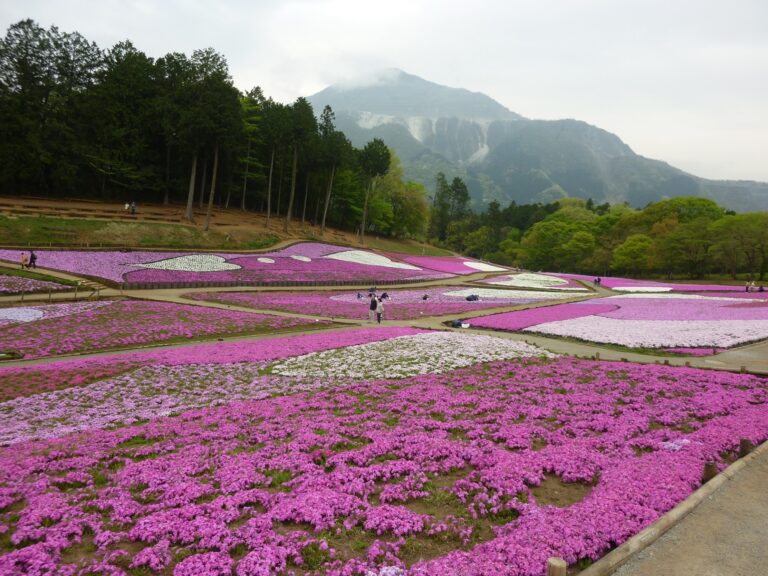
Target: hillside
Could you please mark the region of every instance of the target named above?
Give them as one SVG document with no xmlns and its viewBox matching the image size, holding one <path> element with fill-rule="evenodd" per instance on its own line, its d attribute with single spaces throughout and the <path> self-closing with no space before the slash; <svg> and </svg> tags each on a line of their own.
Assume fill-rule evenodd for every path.
<svg viewBox="0 0 768 576">
<path fill-rule="evenodd" d="M 382 138 L 400 156 L 407 177 L 432 187 L 435 172 L 441 171 L 450 176 L 459 175 L 467 181 L 476 207 L 480 208 L 491 200 L 524 202 L 549 201 L 565 196 L 591 198 L 598 202 L 627 203 L 635 207 L 673 196 L 704 196 L 738 212 L 768 210 L 768 184 L 748 181 L 729 182 L 702 179 L 662 162 L 639 156 L 616 135 L 581 121 L 571 119 L 548 121 L 527 119 L 511 111 L 484 94 L 439 85 L 395 69 L 384 74 L 374 82 L 363 86 L 332 86 L 308 98 L 317 112 L 327 104 L 334 108 L 338 126 L 357 147 L 376 137 Z"/>
</svg>

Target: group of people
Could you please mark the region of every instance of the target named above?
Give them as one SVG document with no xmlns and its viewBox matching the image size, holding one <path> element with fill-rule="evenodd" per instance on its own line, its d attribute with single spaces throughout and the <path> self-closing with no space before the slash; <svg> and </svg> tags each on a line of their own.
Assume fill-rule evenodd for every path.
<svg viewBox="0 0 768 576">
<path fill-rule="evenodd" d="M 762 284 L 758 286 L 756 286 L 756 284 L 754 280 L 752 281 L 746 281 L 745 284 L 745 291 L 748 292 L 764 292 L 765 290 L 764 286 Z"/>
<path fill-rule="evenodd" d="M 601 277 L 596 277 L 593 282 L 595 285 L 600 286 L 602 282 L 602 281 Z"/>
<path fill-rule="evenodd" d="M 380 324 L 384 313 L 384 300 L 389 298 L 388 292 L 384 292 L 379 296 L 377 296 L 377 290 L 374 286 L 369 289 L 369 298 L 368 319 L 370 323 L 375 321 Z M 357 295 L 358 299 L 362 298 L 362 294 L 358 293 Z"/>
<path fill-rule="evenodd" d="M 21 269 L 28 268 L 26 269 L 32 268 L 36 268 L 37 256 L 34 251 L 30 251 L 29 257 L 25 252 L 21 252 Z"/>
<path fill-rule="evenodd" d="M 129 202 L 131 203 L 126 202 L 124 207 L 126 212 L 130 211 L 131 216 L 136 214 L 136 201 Z"/>
</svg>

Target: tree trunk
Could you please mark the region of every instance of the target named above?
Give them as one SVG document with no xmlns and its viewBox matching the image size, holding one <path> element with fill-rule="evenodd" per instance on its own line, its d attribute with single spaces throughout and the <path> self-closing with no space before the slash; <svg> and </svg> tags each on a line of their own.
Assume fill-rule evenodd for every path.
<svg viewBox="0 0 768 576">
<path fill-rule="evenodd" d="M 199 209 L 202 209 L 204 205 L 205 190 L 207 179 L 207 154 L 204 160 L 202 176 L 202 180 L 200 186 L 200 192 L 198 205 Z"/>
<path fill-rule="evenodd" d="M 268 228 L 271 215 L 271 201 L 272 187 L 273 173 L 275 153 L 275 147 L 273 146 L 271 155 L 269 173 L 268 181 L 267 200 L 267 210 L 266 227 Z"/>
<path fill-rule="evenodd" d="M 302 229 L 304 228 L 305 222 L 307 203 L 308 196 L 309 190 L 310 177 L 310 173 L 308 172 L 306 177 L 305 188 L 304 200 L 302 214 Z"/>
<path fill-rule="evenodd" d="M 295 191 L 297 171 L 298 153 L 297 146 L 294 144 L 292 168 L 291 184 L 288 207 L 287 208 L 286 217 L 284 223 L 284 232 L 288 233 L 288 229 L 291 219 L 295 195 Z"/>
<path fill-rule="evenodd" d="M 192 221 L 196 175 L 197 159 L 197 153 L 195 153 L 191 169 L 188 194 L 186 211 L 185 218 L 190 221 Z"/>
<path fill-rule="evenodd" d="M 251 145 L 251 140 L 249 137 L 248 143 L 246 157 L 244 178 L 243 179 L 243 186 L 241 202 L 241 210 L 246 212 L 246 192 L 248 175 L 249 167 L 249 160 Z"/>
<path fill-rule="evenodd" d="M 313 226 L 317 226 L 319 214 L 321 200 L 321 196 L 319 194 L 317 198 L 316 206 L 313 218 L 312 223 Z"/>
<path fill-rule="evenodd" d="M 370 185 L 366 191 L 363 210 L 361 230 L 361 244 L 365 245 L 365 230 L 367 215 L 369 196 L 372 195 L 375 189 L 376 181 L 375 176 L 371 181 Z"/>
<path fill-rule="evenodd" d="M 209 194 L 204 231 L 208 231 L 209 227 L 214 196 L 215 196 L 215 190 L 217 177 L 217 173 L 219 153 L 219 147 L 217 144 L 215 151 L 213 169 L 210 192 Z"/>
<path fill-rule="evenodd" d="M 170 161 L 171 149 L 170 145 L 167 146 L 166 157 L 165 182 L 165 188 L 164 193 L 163 204 L 167 206 L 170 202 L 169 198 L 170 192 Z"/>
<path fill-rule="evenodd" d="M 280 164 L 280 169 L 278 187 L 278 193 L 275 213 L 277 218 L 279 218 L 280 214 L 281 201 L 283 181 L 284 169 L 284 162 L 281 157 Z"/>
<path fill-rule="evenodd" d="M 329 208 L 332 191 L 333 183 L 335 172 L 335 164 L 333 164 L 327 190 L 326 192 L 325 201 L 323 212 L 321 228 L 321 235 L 323 235 L 325 231 L 326 225 L 326 219 Z"/>
</svg>

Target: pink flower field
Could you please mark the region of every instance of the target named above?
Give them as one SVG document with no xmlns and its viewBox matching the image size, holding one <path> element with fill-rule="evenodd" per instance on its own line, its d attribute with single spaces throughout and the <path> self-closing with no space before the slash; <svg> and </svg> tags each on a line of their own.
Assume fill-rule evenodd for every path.
<svg viewBox="0 0 768 576">
<path fill-rule="evenodd" d="M 768 338 L 768 303 L 763 299 L 750 300 L 725 296 L 686 294 L 628 294 L 531 310 L 517 311 L 470 319 L 472 326 L 504 330 L 522 330 L 549 335 L 570 337 L 592 342 L 614 344 L 638 348 L 662 348 L 676 351 L 702 348 L 710 353 L 713 348 L 725 348 Z"/>
<path fill-rule="evenodd" d="M 16 276 L 4 275 L 0 274 L 0 296 L 14 294 L 70 290 L 72 287 L 52 282 Z"/>
<path fill-rule="evenodd" d="M 450 278 L 451 274 L 409 264 L 392 255 L 386 256 L 370 251 L 356 250 L 328 244 L 303 242 L 276 251 L 256 254 L 137 251 L 79 251 L 51 250 L 39 251 L 39 266 L 100 279 L 115 283 L 133 284 L 220 283 L 264 284 L 346 282 L 372 283 Z M 17 251 L 0 249 L 0 259 L 15 263 L 18 258 Z"/>
<path fill-rule="evenodd" d="M 601 286 L 612 289 L 617 291 L 638 292 L 745 292 L 744 285 L 726 285 L 683 283 L 669 283 L 656 281 L 632 279 L 612 277 L 601 277 Z M 592 282 L 596 277 L 576 274 L 565 274 L 557 273 L 551 275 L 561 277 L 565 279 L 582 280 Z"/>
<path fill-rule="evenodd" d="M 422 331 L 405 327 L 379 327 L 375 329 L 356 329 L 284 336 L 279 338 L 244 340 L 191 344 L 181 347 L 170 347 L 154 350 L 124 352 L 95 357 L 63 359 L 33 366 L 10 367 L 0 365 L 0 402 L 15 398 L 78 386 L 82 386 L 147 365 L 182 366 L 192 364 L 216 365 L 220 364 L 235 365 L 246 362 L 267 362 L 282 358 L 335 348 L 358 345 L 401 336 L 417 334 Z"/>
<path fill-rule="evenodd" d="M 356 319 L 366 319 L 368 314 L 369 298 L 367 292 L 303 292 L 209 292 L 189 294 L 184 297 L 202 301 L 210 301 L 267 310 L 277 310 L 319 316 Z M 386 290 L 389 298 L 384 301 L 385 310 L 384 317 L 390 320 L 405 320 L 428 316 L 459 314 L 480 309 L 531 303 L 542 301 L 544 295 L 529 291 L 499 290 L 487 297 L 483 296 L 478 301 L 467 301 L 462 291 L 454 287 L 442 287 L 417 290 Z M 474 290 L 483 294 L 479 288 Z M 380 289 L 379 296 L 385 291 Z"/>
<path fill-rule="evenodd" d="M 310 324 L 303 320 L 259 314 L 161 302 L 129 300 L 116 300 L 65 304 L 54 304 L 0 309 L 0 351 L 14 351 L 30 358 L 173 341 L 222 335 L 244 334 L 296 328 Z M 326 323 L 312 322 L 311 327 Z"/>
<path fill-rule="evenodd" d="M 768 438 L 767 381 L 752 376 L 656 366 L 572 360 L 531 358 L 397 380 L 378 380 L 191 411 L 113 430 L 98 430 L 0 448 L 0 574 L 49 575 L 152 573 L 195 576 L 293 574 L 341 575 L 406 574 L 413 576 L 484 574 L 543 576 L 548 556 L 561 556 L 570 564 L 598 557 L 654 521 L 699 486 L 704 462 L 715 461 L 723 468 L 744 437 L 756 444 Z"/>
</svg>

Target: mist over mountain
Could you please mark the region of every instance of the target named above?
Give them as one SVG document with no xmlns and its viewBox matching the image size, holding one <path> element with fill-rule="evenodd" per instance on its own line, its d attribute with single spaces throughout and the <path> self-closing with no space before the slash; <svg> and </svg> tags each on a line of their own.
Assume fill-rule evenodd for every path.
<svg viewBox="0 0 768 576">
<path fill-rule="evenodd" d="M 638 155 L 616 135 L 581 121 L 570 119 L 548 121 L 527 119 L 508 109 L 485 94 L 440 85 L 398 70 L 388 70 L 364 82 L 331 86 L 308 98 L 318 114 L 328 104 L 336 114 L 337 126 L 359 147 L 375 137 L 383 139 L 401 158 L 407 178 L 422 182 L 431 190 L 437 171 L 465 178 L 477 209 L 495 199 L 505 205 L 513 200 L 519 203 L 548 202 L 564 196 L 590 198 L 598 202 L 627 203 L 636 207 L 673 196 L 704 196 L 738 212 L 768 210 L 768 184 L 748 181 L 718 181 L 702 179 L 662 162 Z"/>
</svg>

